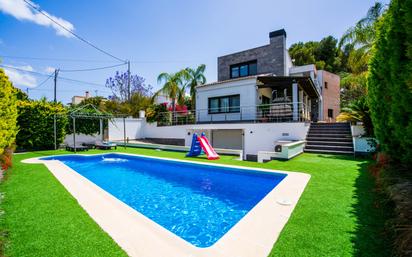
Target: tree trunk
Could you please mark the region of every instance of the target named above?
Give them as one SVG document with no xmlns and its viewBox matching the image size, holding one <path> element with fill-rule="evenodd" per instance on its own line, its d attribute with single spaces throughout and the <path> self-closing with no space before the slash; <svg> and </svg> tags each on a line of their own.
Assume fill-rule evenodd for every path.
<svg viewBox="0 0 412 257">
<path fill-rule="evenodd" d="M 177 99 L 173 98 L 172 101 L 172 111 L 173 109 L 172 116 L 172 125 L 175 120 L 176 116 L 176 105 L 175 100 Z"/>
</svg>

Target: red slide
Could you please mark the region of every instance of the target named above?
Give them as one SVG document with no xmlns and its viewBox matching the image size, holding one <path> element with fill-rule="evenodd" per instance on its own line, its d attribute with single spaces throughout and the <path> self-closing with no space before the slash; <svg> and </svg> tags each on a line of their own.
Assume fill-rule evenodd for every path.
<svg viewBox="0 0 412 257">
<path fill-rule="evenodd" d="M 216 160 L 220 158 L 219 155 L 218 155 L 210 144 L 206 136 L 202 133 L 202 135 L 200 138 L 198 135 L 198 140 L 200 143 L 200 145 L 203 150 L 206 154 L 208 159 L 211 160 Z"/>
</svg>

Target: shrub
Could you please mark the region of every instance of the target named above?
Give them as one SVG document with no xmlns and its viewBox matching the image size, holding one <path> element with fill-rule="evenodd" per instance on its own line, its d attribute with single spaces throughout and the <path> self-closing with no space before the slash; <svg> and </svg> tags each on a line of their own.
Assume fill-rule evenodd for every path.
<svg viewBox="0 0 412 257">
<path fill-rule="evenodd" d="M 352 101 L 347 107 L 343 108 L 342 107 L 342 112 L 336 118 L 338 122 L 344 121 L 355 122 L 362 122 L 365 129 L 365 136 L 369 137 L 373 136 L 373 126 L 370 115 L 370 111 L 365 97 L 360 97 L 360 98 Z"/>
<path fill-rule="evenodd" d="M 15 141 L 15 138 L 18 130 L 17 126 L 16 91 L 12 84 L 2 69 L 0 69 L 0 134 L 0 151 L 1 163 L 4 169 L 11 165 L 9 150 L 6 155 L 2 155 L 5 151 L 5 150 L 10 148 Z"/>
<path fill-rule="evenodd" d="M 164 114 L 168 112 L 167 106 L 168 105 L 164 103 L 162 104 L 156 104 L 151 106 L 147 108 L 146 113 L 146 118 L 147 122 L 151 123 L 156 122 L 165 122 L 170 118 Z"/>
<path fill-rule="evenodd" d="M 393 159 L 394 163 L 398 163 L 405 167 L 410 167 L 412 163 L 412 55 L 412 8 L 412 0 L 393 0 L 387 12 L 384 16 L 378 23 L 377 35 L 372 57 L 370 63 L 370 74 L 368 80 L 368 101 L 375 130 L 375 134 L 383 150 Z"/>
<path fill-rule="evenodd" d="M 411 199 L 412 189 L 412 176 L 410 168 L 412 164 L 412 35 L 412 0 L 392 0 L 387 12 L 378 23 L 377 35 L 369 68 L 370 74 L 368 78 L 368 100 L 374 127 L 374 131 L 382 149 L 389 157 L 389 163 L 381 169 L 383 188 L 394 205 L 395 216 L 390 223 L 395 233 L 395 256 L 411 256 L 412 250 L 412 203 Z"/>
<path fill-rule="evenodd" d="M 66 110 L 61 103 L 56 103 L 48 102 L 44 99 L 37 101 L 18 101 L 18 124 L 20 129 L 16 137 L 16 141 L 18 149 L 31 150 L 50 149 L 54 149 L 54 115 L 56 115 L 57 141 L 57 145 L 61 144 L 65 138 L 68 119 Z"/>
</svg>

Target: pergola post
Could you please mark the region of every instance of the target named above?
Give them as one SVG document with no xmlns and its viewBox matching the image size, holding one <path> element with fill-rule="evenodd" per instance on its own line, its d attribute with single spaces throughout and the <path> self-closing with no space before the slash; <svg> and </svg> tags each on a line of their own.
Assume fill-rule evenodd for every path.
<svg viewBox="0 0 412 257">
<path fill-rule="evenodd" d="M 126 128 L 125 117 L 123 117 L 123 126 L 124 140 L 124 148 L 126 148 Z"/>
<path fill-rule="evenodd" d="M 293 111 L 293 121 L 298 121 L 298 83 L 294 82 L 293 84 L 292 82 L 292 93 Z"/>
<path fill-rule="evenodd" d="M 104 119 L 100 118 L 100 130 L 101 140 L 104 141 L 103 128 L 103 120 Z"/>
<path fill-rule="evenodd" d="M 73 115 L 72 119 L 73 117 L 73 137 L 74 149 L 74 153 L 76 153 L 76 129 L 75 118 Z"/>
</svg>

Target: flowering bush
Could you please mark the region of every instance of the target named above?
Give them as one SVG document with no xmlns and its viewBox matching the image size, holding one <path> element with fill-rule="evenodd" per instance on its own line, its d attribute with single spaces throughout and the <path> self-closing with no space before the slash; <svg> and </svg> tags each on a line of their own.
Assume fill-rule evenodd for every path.
<svg viewBox="0 0 412 257">
<path fill-rule="evenodd" d="M 14 88 L 6 75 L 2 69 L 0 69 L 0 130 L 0 163 L 3 169 L 5 169 L 11 165 L 11 154 L 5 149 L 12 149 L 11 146 L 14 142 L 18 130 L 17 125 L 17 116 L 16 101 L 17 103 L 16 94 L 17 90 Z"/>
</svg>

